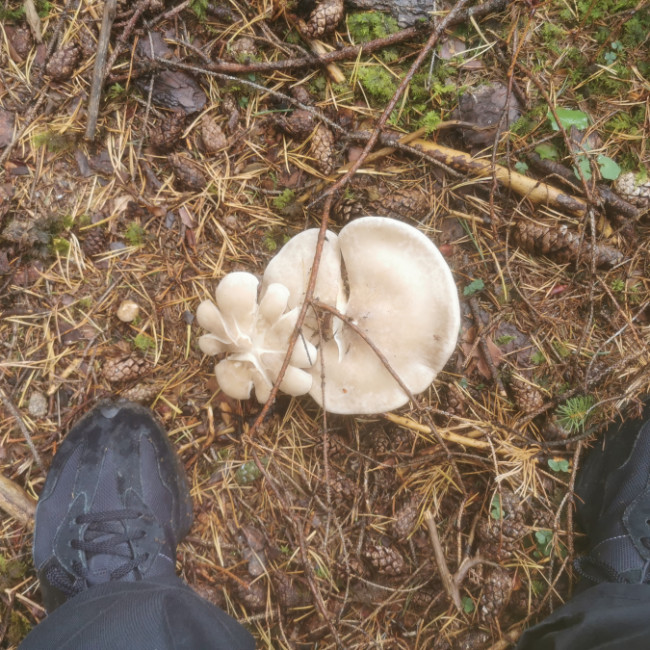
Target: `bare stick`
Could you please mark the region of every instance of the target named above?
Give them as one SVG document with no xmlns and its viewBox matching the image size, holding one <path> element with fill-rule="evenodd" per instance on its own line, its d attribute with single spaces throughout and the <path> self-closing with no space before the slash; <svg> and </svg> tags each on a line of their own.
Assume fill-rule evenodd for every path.
<svg viewBox="0 0 650 650">
<path fill-rule="evenodd" d="M 88 140 L 92 141 L 95 137 L 101 95 L 105 73 L 105 67 L 109 44 L 111 31 L 116 13 L 117 0 L 105 0 L 103 16 L 94 68 L 93 75 L 92 86 L 90 95 L 88 113 L 88 122 L 85 137 Z"/>
<path fill-rule="evenodd" d="M 462 611 L 462 603 L 458 587 L 454 579 L 447 566 L 436 524 L 431 512 L 428 509 L 424 514 L 425 522 L 427 526 L 436 562 L 442 581 L 444 587 L 448 595 L 459 612 Z"/>
<path fill-rule="evenodd" d="M 20 486 L 4 476 L 0 474 L 0 509 L 24 524 L 32 524 L 34 518 L 36 503 Z"/>
<path fill-rule="evenodd" d="M 31 435 L 24 422 L 20 413 L 2 387 L 0 387 L 0 399 L 6 408 L 15 419 L 26 441 L 39 468 L 45 473 L 45 467 L 33 442 Z"/>
</svg>

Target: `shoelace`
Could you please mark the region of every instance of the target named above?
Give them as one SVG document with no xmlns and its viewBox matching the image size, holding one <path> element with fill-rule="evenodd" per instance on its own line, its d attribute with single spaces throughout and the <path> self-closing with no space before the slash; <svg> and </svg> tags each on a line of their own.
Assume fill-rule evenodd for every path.
<svg viewBox="0 0 650 650">
<path fill-rule="evenodd" d="M 71 546 L 75 549 L 80 550 L 90 556 L 100 554 L 125 558 L 127 561 L 112 570 L 108 577 L 110 581 L 120 580 L 139 567 L 142 563 L 148 559 L 148 552 L 133 558 L 127 543 L 141 539 L 147 534 L 144 530 L 139 530 L 128 533 L 116 533 L 113 524 L 118 523 L 123 524 L 124 520 L 137 519 L 142 516 L 140 512 L 128 509 L 109 511 L 82 514 L 74 520 L 77 525 L 88 525 L 84 535 L 85 539 L 71 541 Z M 72 566 L 75 575 L 73 577 L 58 564 L 50 566 L 46 572 L 46 577 L 50 584 L 70 597 L 86 588 L 86 580 L 90 573 L 86 567 L 79 561 L 73 561 Z M 98 542 L 93 540 L 107 535 L 111 536 Z"/>
</svg>

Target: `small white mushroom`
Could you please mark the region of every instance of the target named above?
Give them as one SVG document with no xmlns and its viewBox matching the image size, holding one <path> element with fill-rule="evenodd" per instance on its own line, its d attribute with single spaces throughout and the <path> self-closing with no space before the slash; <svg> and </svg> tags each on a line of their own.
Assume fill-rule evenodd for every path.
<svg viewBox="0 0 650 650">
<path fill-rule="evenodd" d="M 215 291 L 216 305 L 210 300 L 203 301 L 197 309 L 197 322 L 209 332 L 200 337 L 199 346 L 204 353 L 211 355 L 226 354 L 224 358 L 215 367 L 216 378 L 222 390 L 228 395 L 237 399 L 248 399 L 254 387 L 257 400 L 264 403 L 268 398 L 273 384 L 277 378 L 288 347 L 288 341 L 297 321 L 298 309 L 287 310 L 289 290 L 276 282 L 267 287 L 264 297 L 258 305 L 257 297 L 258 279 L 250 273 L 235 272 L 225 275 Z M 316 358 L 316 349 L 306 341 L 302 348 L 297 347 L 280 385 L 281 390 L 291 395 L 301 395 L 308 392 L 312 383 L 312 376 L 303 369 L 312 365 Z"/>
<path fill-rule="evenodd" d="M 433 243 L 416 229 L 396 220 L 380 217 L 365 217 L 354 221 L 342 229 L 338 238 L 328 232 L 327 256 L 322 257 L 315 299 L 333 306 L 350 318 L 378 349 L 413 395 L 425 390 L 432 382 L 455 348 L 460 322 L 458 295 L 450 269 Z M 408 397 L 369 345 L 356 333 L 337 318 L 322 340 L 315 316 L 308 324 L 310 339 L 318 348 L 318 358 L 309 371 L 314 379 L 309 394 L 328 411 L 345 414 L 371 414 L 390 410 L 407 403 Z M 264 276 L 262 291 L 269 290 L 267 272 L 274 283 L 282 281 L 284 276 L 290 276 L 287 285 L 291 292 L 288 305 L 298 307 L 303 300 L 316 245 L 317 231 L 311 230 L 301 234 L 288 243 L 293 245 L 284 259 L 284 247 L 271 262 Z M 346 276 L 346 291 L 340 270 L 342 265 Z M 334 259 L 339 251 L 342 259 Z M 324 380 L 321 386 L 321 366 Z"/>
<path fill-rule="evenodd" d="M 126 299 L 121 302 L 116 313 L 118 318 L 119 319 L 124 322 L 132 322 L 138 316 L 140 308 L 138 304 L 132 300 Z"/>
</svg>

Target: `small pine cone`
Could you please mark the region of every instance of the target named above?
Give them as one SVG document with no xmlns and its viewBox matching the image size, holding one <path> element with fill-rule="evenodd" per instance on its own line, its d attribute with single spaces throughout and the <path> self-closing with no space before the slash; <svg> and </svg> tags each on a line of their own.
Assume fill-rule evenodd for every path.
<svg viewBox="0 0 650 650">
<path fill-rule="evenodd" d="M 454 650 L 475 650 L 484 647 L 491 639 L 490 634 L 484 630 L 476 629 L 472 629 L 455 639 Z"/>
<path fill-rule="evenodd" d="M 267 600 L 267 594 L 266 589 L 260 581 L 247 583 L 239 581 L 233 581 L 233 588 L 236 598 L 247 608 L 253 611 L 261 611 L 266 608 Z"/>
<path fill-rule="evenodd" d="M 190 190 L 199 191 L 203 190 L 208 182 L 206 177 L 200 164 L 188 157 L 177 154 L 173 154 L 167 157 L 173 168 L 175 175 L 182 186 Z"/>
<path fill-rule="evenodd" d="M 355 493 L 355 485 L 344 473 L 337 472 L 330 480 L 330 494 L 333 502 L 339 505 L 345 503 L 349 497 Z"/>
<path fill-rule="evenodd" d="M 512 491 L 502 489 L 499 501 L 492 502 L 500 506 L 495 507 L 497 519 L 491 511 L 485 518 L 480 520 L 477 529 L 477 535 L 481 543 L 481 551 L 487 557 L 498 561 L 502 561 L 512 557 L 520 544 L 520 540 L 526 535 L 527 528 L 524 522 L 521 504 L 518 498 Z"/>
<path fill-rule="evenodd" d="M 412 532 L 417 522 L 419 513 L 419 499 L 414 496 L 412 496 L 403 503 L 395 513 L 395 519 L 393 525 L 393 529 L 396 537 L 401 540 L 407 538 Z"/>
<path fill-rule="evenodd" d="M 185 127 L 186 115 L 184 110 L 179 109 L 167 114 L 156 126 L 149 129 L 149 143 L 156 149 L 161 152 L 167 152 L 172 150 L 177 143 Z"/>
<path fill-rule="evenodd" d="M 292 137 L 301 138 L 305 138 L 313 131 L 315 124 L 315 118 L 312 113 L 303 109 L 298 109 L 293 111 L 291 115 L 287 118 L 281 118 L 276 121 L 277 125 L 285 132 Z"/>
<path fill-rule="evenodd" d="M 127 400 L 143 404 L 147 404 L 151 402 L 154 397 L 158 392 L 158 389 L 152 384 L 139 383 L 127 389 L 121 393 L 121 397 Z"/>
<path fill-rule="evenodd" d="M 308 90 L 303 86 L 295 86 L 291 88 L 291 94 L 293 98 L 305 105 L 310 105 L 314 103 L 314 101 Z"/>
<path fill-rule="evenodd" d="M 514 228 L 514 236 L 517 243 L 530 252 L 552 257 L 563 263 L 579 259 L 589 262 L 591 258 L 591 245 L 586 239 L 582 241 L 578 235 L 569 231 L 567 225 L 555 226 L 540 225 L 528 222 L 518 222 Z M 596 266 L 601 267 L 611 267 L 623 261 L 623 255 L 617 250 L 609 246 L 597 244 L 594 251 Z"/>
<path fill-rule="evenodd" d="M 334 30 L 343 16 L 344 6 L 343 0 L 321 0 L 311 13 L 307 22 L 303 27 L 303 33 L 310 38 L 319 38 L 326 33 Z"/>
<path fill-rule="evenodd" d="M 295 586 L 294 582 L 288 574 L 282 571 L 275 571 L 272 576 L 272 581 L 274 589 L 274 593 L 278 599 L 283 608 L 292 608 L 301 606 L 306 604 L 307 600 L 304 593 Z"/>
<path fill-rule="evenodd" d="M 626 200 L 639 208 L 646 209 L 650 207 L 650 179 L 646 178 L 646 180 L 638 183 L 635 172 L 628 172 L 623 174 L 615 181 L 614 186 L 615 190 Z"/>
<path fill-rule="evenodd" d="M 390 438 L 384 429 L 379 426 L 375 427 L 364 436 L 363 447 L 365 452 L 374 457 L 380 457 L 386 455 L 392 448 L 391 442 Z"/>
<path fill-rule="evenodd" d="M 525 413 L 531 413 L 536 411 L 544 405 L 544 397 L 540 390 L 533 384 L 515 377 L 511 383 L 511 388 L 518 407 Z"/>
<path fill-rule="evenodd" d="M 363 555 L 378 572 L 386 575 L 393 576 L 404 574 L 407 570 L 407 565 L 403 557 L 399 551 L 393 547 L 387 546 L 380 544 L 369 542 L 364 546 Z"/>
<path fill-rule="evenodd" d="M 81 53 L 84 58 L 89 58 L 97 52 L 97 35 L 93 32 L 95 30 L 85 29 L 79 32 L 78 37 L 81 49 Z"/>
<path fill-rule="evenodd" d="M 339 573 L 348 577 L 355 577 L 367 575 L 368 571 L 360 560 L 355 556 L 349 555 L 346 562 L 344 558 L 339 555 L 339 558 L 336 564 L 336 569 Z"/>
<path fill-rule="evenodd" d="M 69 79 L 72 75 L 81 55 L 81 51 L 78 45 L 72 44 L 65 47 L 58 49 L 52 56 L 46 66 L 46 73 L 55 81 L 63 81 Z"/>
<path fill-rule="evenodd" d="M 446 411 L 454 415 L 462 417 L 465 413 L 465 396 L 461 390 L 455 385 L 448 385 L 446 393 Z"/>
<path fill-rule="evenodd" d="M 19 60 L 21 62 L 25 60 L 29 54 L 33 46 L 33 37 L 30 29 L 26 27 L 17 27 L 12 30 L 6 29 L 11 53 L 12 48 Z M 11 58 L 15 58 L 13 53 Z"/>
<path fill-rule="evenodd" d="M 314 131 L 311 142 L 311 155 L 314 159 L 317 168 L 326 175 L 330 174 L 335 170 L 334 140 L 333 134 L 326 126 L 319 124 Z"/>
<path fill-rule="evenodd" d="M 511 594 L 513 585 L 513 579 L 507 570 L 502 568 L 496 568 L 486 576 L 483 589 L 479 603 L 479 613 L 480 617 L 484 622 L 498 617 L 503 607 L 507 604 Z"/>
<path fill-rule="evenodd" d="M 104 252 L 107 247 L 107 242 L 105 234 L 101 228 L 94 228 L 89 230 L 85 236 L 82 243 L 82 249 L 85 254 L 89 256 L 95 256 Z"/>
<path fill-rule="evenodd" d="M 0 184 L 0 220 L 8 213 L 14 194 L 14 187 L 10 184 Z"/>
<path fill-rule="evenodd" d="M 246 36 L 239 37 L 230 46 L 230 51 L 235 60 L 241 63 L 248 63 L 256 57 L 258 51 L 254 40 L 250 37 Z"/>
<path fill-rule="evenodd" d="M 201 125 L 201 137 L 204 148 L 207 153 L 213 154 L 223 149 L 228 145 L 228 141 L 222 129 L 216 121 L 210 115 L 205 115 L 202 120 Z"/>
<path fill-rule="evenodd" d="M 102 374 L 109 382 L 114 383 L 128 381 L 139 377 L 148 372 L 150 368 L 150 364 L 144 359 L 138 357 L 128 356 L 123 356 L 106 360 L 101 370 Z"/>
<path fill-rule="evenodd" d="M 342 223 L 346 223 L 354 219 L 371 213 L 367 210 L 367 202 L 361 201 L 357 196 L 349 197 L 345 197 L 345 196 L 337 202 L 333 209 L 333 215 L 337 222 Z"/>
<path fill-rule="evenodd" d="M 390 188 L 382 191 L 382 195 L 380 200 L 371 202 L 370 210 L 374 214 L 380 214 L 388 216 L 394 216 L 417 220 L 424 218 L 429 210 L 429 206 L 425 196 L 419 190 L 412 188 L 401 188 L 394 189 Z"/>
</svg>

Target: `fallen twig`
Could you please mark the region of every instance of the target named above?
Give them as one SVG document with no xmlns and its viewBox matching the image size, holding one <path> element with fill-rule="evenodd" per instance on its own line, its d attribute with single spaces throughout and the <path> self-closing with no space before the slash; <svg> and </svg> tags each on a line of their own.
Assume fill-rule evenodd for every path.
<svg viewBox="0 0 650 650">
<path fill-rule="evenodd" d="M 36 501 L 31 497 L 18 485 L 4 476 L 0 474 L 0 509 L 24 524 L 33 524 L 33 522 L 36 506 Z"/>
<path fill-rule="evenodd" d="M 45 467 L 33 442 L 31 435 L 24 422 L 20 413 L 2 387 L 0 387 L 0 399 L 6 408 L 15 419 L 39 468 L 45 473 Z"/>
<path fill-rule="evenodd" d="M 106 73 L 105 66 L 111 31 L 116 12 L 117 0 L 105 0 L 104 10 L 101 28 L 98 43 L 93 75 L 92 85 L 90 94 L 88 112 L 88 121 L 85 136 L 87 140 L 94 140 L 96 129 L 100 102 L 103 84 Z"/>
</svg>

